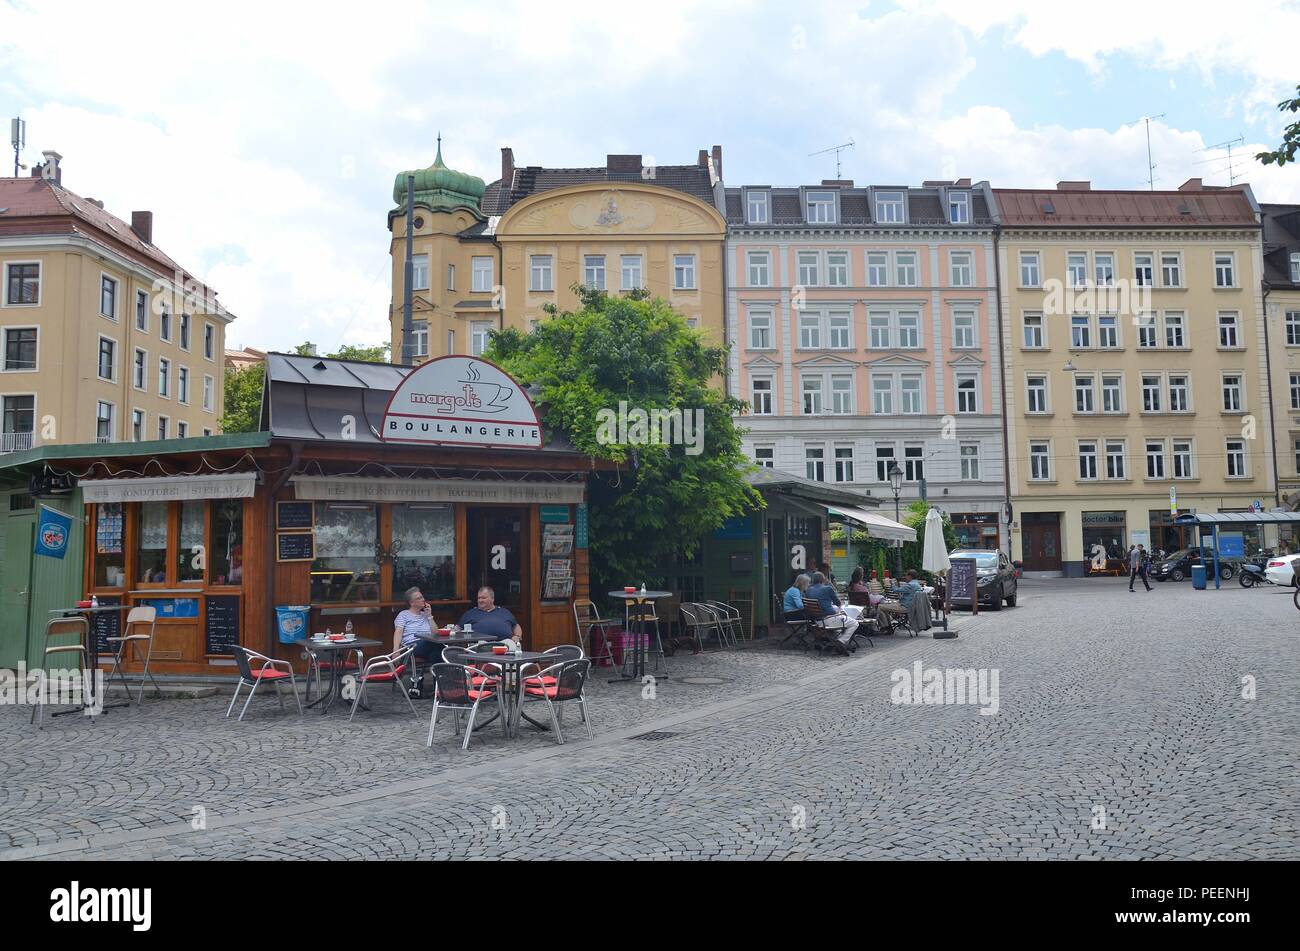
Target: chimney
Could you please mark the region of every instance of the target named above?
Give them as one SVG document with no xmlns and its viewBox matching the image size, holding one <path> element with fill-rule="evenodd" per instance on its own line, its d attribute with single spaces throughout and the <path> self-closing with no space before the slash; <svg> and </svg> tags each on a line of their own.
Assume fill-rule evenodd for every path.
<svg viewBox="0 0 1300 951">
<path fill-rule="evenodd" d="M 508 192 L 512 189 L 515 167 L 513 150 L 509 147 L 503 147 L 501 150 L 501 187 L 503 191 Z"/>
<path fill-rule="evenodd" d="M 825 179 L 820 182 L 823 187 L 844 188 L 854 188 L 854 180 L 838 179 L 834 180 Z"/>
<path fill-rule="evenodd" d="M 960 188 L 970 188 L 972 185 L 972 180 L 969 178 L 960 178 L 954 184 L 954 186 Z"/>
<path fill-rule="evenodd" d="M 142 241 L 147 244 L 152 244 L 152 233 L 153 215 L 151 211 L 132 211 L 131 228 Z"/>
<path fill-rule="evenodd" d="M 96 199 L 89 197 L 84 198 L 88 203 L 97 207 L 102 210 L 104 209 L 104 201 Z"/>
<path fill-rule="evenodd" d="M 607 154 L 607 172 L 634 173 L 640 175 L 643 169 L 642 154 Z"/>
<path fill-rule="evenodd" d="M 1203 180 L 1200 178 L 1191 178 L 1179 186 L 1178 190 L 1182 192 L 1203 190 Z"/>
<path fill-rule="evenodd" d="M 60 163 L 62 157 L 60 153 L 50 150 L 42 152 L 45 162 L 41 167 L 41 177 L 45 180 L 61 185 L 61 172 Z"/>
<path fill-rule="evenodd" d="M 698 155 L 697 164 L 701 167 L 707 168 L 709 161 L 709 154 L 708 150 L 700 149 Z"/>
<path fill-rule="evenodd" d="M 1056 188 L 1060 191 L 1091 191 L 1091 181 L 1059 181 Z"/>
<path fill-rule="evenodd" d="M 720 181 L 723 176 L 722 151 L 721 145 L 714 144 L 712 148 L 712 156 L 715 174 Z"/>
</svg>

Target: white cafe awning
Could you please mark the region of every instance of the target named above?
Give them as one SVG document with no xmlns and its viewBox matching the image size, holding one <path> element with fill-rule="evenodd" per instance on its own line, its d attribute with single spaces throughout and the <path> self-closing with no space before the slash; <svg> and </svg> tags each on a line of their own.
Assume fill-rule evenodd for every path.
<svg viewBox="0 0 1300 951">
<path fill-rule="evenodd" d="M 250 498 L 255 494 L 257 472 L 139 478 L 81 480 L 77 483 L 82 490 L 84 503 L 142 502 Z"/>
<path fill-rule="evenodd" d="M 917 536 L 915 530 L 883 516 L 857 508 L 844 506 L 827 507 L 828 514 L 840 516 L 864 528 L 872 538 L 909 542 L 915 541 Z"/>
</svg>

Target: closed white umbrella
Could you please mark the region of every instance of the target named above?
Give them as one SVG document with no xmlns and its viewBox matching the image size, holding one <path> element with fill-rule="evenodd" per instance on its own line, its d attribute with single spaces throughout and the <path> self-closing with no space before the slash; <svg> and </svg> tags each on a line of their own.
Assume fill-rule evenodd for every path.
<svg viewBox="0 0 1300 951">
<path fill-rule="evenodd" d="M 925 523 L 922 568 L 928 572 L 936 574 L 948 571 L 950 562 L 944 539 L 942 516 L 937 509 L 931 508 L 927 513 Z"/>
</svg>

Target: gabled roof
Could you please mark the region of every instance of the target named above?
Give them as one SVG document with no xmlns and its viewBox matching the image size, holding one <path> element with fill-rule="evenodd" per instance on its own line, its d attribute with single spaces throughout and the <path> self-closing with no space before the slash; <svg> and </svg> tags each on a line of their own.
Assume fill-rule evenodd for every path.
<svg viewBox="0 0 1300 951">
<path fill-rule="evenodd" d="M 804 190 L 833 191 L 839 195 L 839 220 L 829 227 L 872 227 L 902 228 L 920 225 L 956 228 L 991 227 L 993 223 L 985 192 L 988 186 L 985 182 L 971 184 L 967 179 L 951 183 L 932 183 L 919 187 L 895 186 L 854 186 L 842 184 L 811 184 L 800 187 L 746 186 L 725 189 L 725 214 L 730 227 L 767 227 L 823 229 L 829 225 L 807 222 L 803 202 Z M 906 192 L 906 221 L 900 224 L 875 222 L 872 208 L 872 191 Z M 744 192 L 747 188 L 770 192 L 768 225 L 751 225 L 747 222 Z M 963 192 L 970 194 L 971 223 L 954 225 L 948 221 L 943 199 L 948 191 Z"/>
<path fill-rule="evenodd" d="M 585 168 L 548 168 L 533 166 L 516 169 L 512 183 L 506 184 L 499 180 L 488 185 L 482 200 L 481 208 L 485 215 L 501 215 L 518 202 L 534 194 L 575 185 L 601 182 L 639 184 L 663 187 L 684 193 L 713 206 L 713 194 L 708 168 L 700 165 L 655 166 L 653 178 L 644 177 L 640 171 L 612 171 L 605 167 Z"/>
<path fill-rule="evenodd" d="M 794 496 L 824 505 L 844 505 L 856 507 L 879 505 L 879 501 L 863 493 L 833 487 L 825 483 L 771 468 L 761 467 L 745 474 L 746 481 L 761 493 L 769 493 Z"/>
<path fill-rule="evenodd" d="M 1216 228 L 1257 227 L 1259 223 L 1245 186 L 1231 188 L 1200 188 L 1183 191 L 1095 190 L 1088 188 L 1026 189 L 993 189 L 1002 227 L 1209 227 Z"/>
</svg>

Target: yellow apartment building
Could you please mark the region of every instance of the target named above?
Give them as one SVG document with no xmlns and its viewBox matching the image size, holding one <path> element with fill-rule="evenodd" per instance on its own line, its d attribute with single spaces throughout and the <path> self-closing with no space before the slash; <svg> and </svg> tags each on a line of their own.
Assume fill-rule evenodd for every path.
<svg viewBox="0 0 1300 951">
<path fill-rule="evenodd" d="M 700 151 L 696 165 L 656 166 L 637 155 L 609 155 L 603 168 L 516 168 L 512 149 L 502 148 L 501 177 L 490 184 L 444 165 L 440 147 L 431 167 L 397 174 L 392 195 L 396 206 L 389 214 L 392 267 L 390 319 L 394 362 L 402 361 L 407 175 L 414 175 L 412 315 L 414 330 L 414 362 L 454 353 L 481 354 L 490 331 L 510 327 L 527 330 L 544 317 L 548 303 L 567 310 L 577 306 L 575 283 L 615 293 L 641 287 L 666 300 L 720 344 L 724 338 L 724 295 L 723 250 L 726 227 L 722 213 L 721 147 Z"/>
<path fill-rule="evenodd" d="M 1131 543 L 1171 551 L 1192 541 L 1191 530 L 1173 524 L 1173 514 L 1247 511 L 1257 502 L 1266 510 L 1275 506 L 1263 299 L 1260 209 L 1249 187 L 1207 188 L 1194 178 L 1176 191 L 1097 191 L 1086 182 L 1061 182 L 1055 190 L 995 189 L 1000 227 L 998 258 L 1004 349 L 1007 450 L 1012 506 L 1012 551 L 1027 572 L 1081 576 L 1098 554 L 1123 554 Z"/>
<path fill-rule="evenodd" d="M 214 291 L 193 278 L 153 243 L 153 213 L 134 211 L 129 224 L 106 211 L 102 202 L 75 194 L 62 185 L 61 156 L 50 151 L 29 178 L 0 178 L 0 425 L 0 452 L 19 451 L 50 443 L 140 441 L 217 434 L 221 414 L 225 327 L 233 317 L 217 304 Z"/>
</svg>

